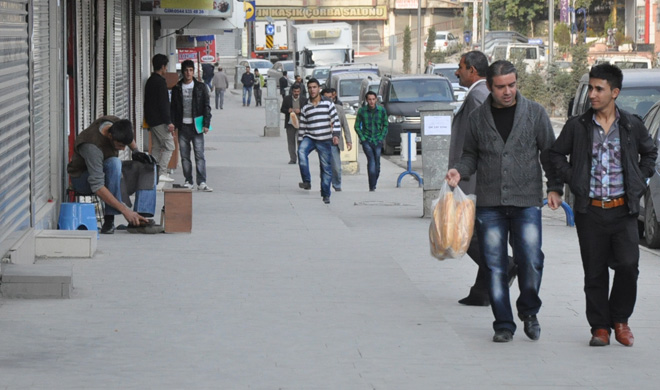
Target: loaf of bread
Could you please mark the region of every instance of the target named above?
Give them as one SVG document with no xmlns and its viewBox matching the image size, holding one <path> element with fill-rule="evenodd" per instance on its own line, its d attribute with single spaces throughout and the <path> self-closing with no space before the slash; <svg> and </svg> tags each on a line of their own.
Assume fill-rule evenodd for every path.
<svg viewBox="0 0 660 390">
<path fill-rule="evenodd" d="M 448 192 L 443 199 L 439 201 L 441 208 L 440 212 L 441 214 L 441 232 L 440 236 L 442 240 L 441 243 L 443 248 L 450 248 L 456 235 L 456 228 L 457 224 L 456 215 L 456 207 L 453 194 L 452 192 Z"/>
<path fill-rule="evenodd" d="M 290 115 L 290 122 L 293 127 L 297 129 L 298 127 L 299 129 L 299 121 L 297 116 L 295 112 L 291 112 Z"/>
<path fill-rule="evenodd" d="M 475 204 L 471 199 L 466 199 L 458 204 L 456 211 L 456 228 L 454 240 L 451 247 L 452 251 L 457 255 L 464 254 L 467 250 L 472 237 L 475 218 Z"/>
</svg>

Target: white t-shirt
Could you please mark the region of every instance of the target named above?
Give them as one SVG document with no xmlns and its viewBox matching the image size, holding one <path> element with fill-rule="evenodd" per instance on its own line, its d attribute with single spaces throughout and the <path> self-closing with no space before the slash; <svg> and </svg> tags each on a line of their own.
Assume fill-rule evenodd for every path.
<svg viewBox="0 0 660 390">
<path fill-rule="evenodd" d="M 194 81 L 192 81 L 188 84 L 182 83 L 183 105 L 183 120 L 182 120 L 184 124 L 192 124 L 193 122 L 192 106 L 193 96 Z"/>
</svg>

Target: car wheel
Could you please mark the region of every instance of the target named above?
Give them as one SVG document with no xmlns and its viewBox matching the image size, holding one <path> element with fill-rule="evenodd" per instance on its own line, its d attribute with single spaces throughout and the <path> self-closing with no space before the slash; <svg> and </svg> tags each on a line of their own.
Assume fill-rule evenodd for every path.
<svg viewBox="0 0 660 390">
<path fill-rule="evenodd" d="M 649 248 L 660 248 L 660 224 L 658 223 L 656 213 L 653 206 L 652 198 L 649 196 L 645 203 L 644 222 L 645 239 L 646 243 Z"/>
<path fill-rule="evenodd" d="M 393 155 L 394 153 L 394 147 L 389 145 L 388 144 L 386 140 L 383 140 L 383 144 L 382 153 L 385 155 Z"/>
</svg>

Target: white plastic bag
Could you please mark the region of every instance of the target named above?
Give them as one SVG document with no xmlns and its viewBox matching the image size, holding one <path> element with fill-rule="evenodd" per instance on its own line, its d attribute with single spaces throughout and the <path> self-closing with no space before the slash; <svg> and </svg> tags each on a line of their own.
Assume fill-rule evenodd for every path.
<svg viewBox="0 0 660 390">
<path fill-rule="evenodd" d="M 473 234 L 475 218 L 475 203 L 476 197 L 472 195 L 466 195 L 458 186 L 453 189 L 444 181 L 438 197 L 433 203 L 433 213 L 429 229 L 429 235 L 431 255 L 440 260 L 462 257 L 467 251 Z"/>
</svg>

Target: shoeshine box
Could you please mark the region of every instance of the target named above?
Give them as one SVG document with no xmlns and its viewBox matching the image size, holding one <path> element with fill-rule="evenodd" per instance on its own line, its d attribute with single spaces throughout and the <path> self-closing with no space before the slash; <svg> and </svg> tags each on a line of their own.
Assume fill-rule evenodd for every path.
<svg viewBox="0 0 660 390">
<path fill-rule="evenodd" d="M 163 223 L 165 233 L 191 233 L 192 227 L 192 189 L 182 188 L 173 188 L 169 189 L 163 189 L 164 197 L 164 208 Z"/>
</svg>

